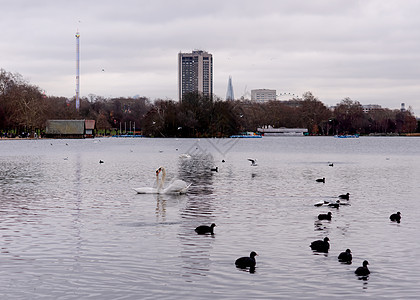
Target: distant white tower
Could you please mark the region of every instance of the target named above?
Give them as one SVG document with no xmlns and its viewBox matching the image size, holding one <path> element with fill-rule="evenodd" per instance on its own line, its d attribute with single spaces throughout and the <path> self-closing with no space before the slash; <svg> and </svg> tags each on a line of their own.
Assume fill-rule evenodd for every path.
<svg viewBox="0 0 420 300">
<path fill-rule="evenodd" d="M 229 76 L 227 92 L 226 96 L 226 100 L 234 100 L 234 94 L 233 89 L 232 80 L 231 76 Z"/>
<path fill-rule="evenodd" d="M 80 85 L 80 65 L 79 46 L 79 41 L 80 35 L 78 31 L 77 31 L 75 36 L 76 38 L 76 110 L 79 110 L 80 106 L 79 90 L 80 88 L 79 83 Z"/>
</svg>

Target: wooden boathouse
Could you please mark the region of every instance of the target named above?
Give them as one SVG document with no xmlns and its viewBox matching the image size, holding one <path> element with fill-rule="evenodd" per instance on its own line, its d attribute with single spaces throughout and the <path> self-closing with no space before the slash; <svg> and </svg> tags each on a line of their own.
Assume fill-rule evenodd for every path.
<svg viewBox="0 0 420 300">
<path fill-rule="evenodd" d="M 46 127 L 46 137 L 49 138 L 81 138 L 79 139 L 86 138 L 93 138 L 95 135 L 95 120 L 47 120 Z"/>
</svg>

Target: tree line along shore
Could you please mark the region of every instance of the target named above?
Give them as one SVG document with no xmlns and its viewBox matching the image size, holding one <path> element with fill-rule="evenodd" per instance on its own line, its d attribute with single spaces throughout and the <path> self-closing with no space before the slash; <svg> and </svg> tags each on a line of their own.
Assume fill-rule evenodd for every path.
<svg viewBox="0 0 420 300">
<path fill-rule="evenodd" d="M 47 120 L 74 120 L 87 119 L 96 121 L 96 134 L 105 136 L 128 132 L 154 137 L 226 137 L 248 131 L 255 131 L 259 128 L 269 126 L 276 128 L 284 127 L 295 128 L 307 128 L 309 135 L 326 135 L 349 134 L 372 135 L 415 135 L 420 132 L 418 122 L 410 109 L 404 111 L 384 108 L 364 112 L 360 103 L 347 97 L 337 101 L 338 103 L 332 110 L 310 92 L 303 93 L 302 98 L 291 99 L 287 101 L 271 101 L 264 103 L 242 100 L 224 101 L 217 97 L 209 98 L 197 93 L 192 93 L 185 95 L 182 102 L 158 99 L 153 101 L 145 97 L 125 98 L 107 98 L 91 94 L 80 99 L 80 109 L 76 111 L 74 98 L 45 95 L 40 88 L 25 81 L 20 74 L 13 74 L 0 68 L 0 132 L 2 137 L 43 137 Z"/>
</svg>

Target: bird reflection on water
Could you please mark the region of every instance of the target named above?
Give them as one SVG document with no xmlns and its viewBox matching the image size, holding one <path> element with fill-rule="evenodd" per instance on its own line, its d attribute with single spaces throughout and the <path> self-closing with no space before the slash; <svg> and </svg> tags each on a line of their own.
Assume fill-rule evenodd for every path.
<svg viewBox="0 0 420 300">
<path fill-rule="evenodd" d="M 191 183 L 191 187 L 187 195 L 185 195 L 185 202 L 180 211 L 180 214 L 183 221 L 179 228 L 179 232 L 177 236 L 180 242 L 181 248 L 182 267 L 184 271 L 183 276 L 187 278 L 197 276 L 207 276 L 212 263 L 210 253 L 212 246 L 216 239 L 217 234 L 207 234 L 203 235 L 195 233 L 196 224 L 208 224 L 215 223 L 215 214 L 216 208 L 212 205 L 215 198 L 213 182 L 216 173 L 211 171 L 215 164 L 213 156 L 205 153 L 193 154 L 188 160 L 182 159 L 178 159 L 178 178 Z"/>
</svg>

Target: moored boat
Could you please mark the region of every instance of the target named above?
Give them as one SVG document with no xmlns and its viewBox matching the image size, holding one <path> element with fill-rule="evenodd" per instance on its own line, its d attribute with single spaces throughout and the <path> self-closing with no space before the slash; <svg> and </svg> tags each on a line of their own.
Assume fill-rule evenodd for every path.
<svg viewBox="0 0 420 300">
<path fill-rule="evenodd" d="M 262 135 L 260 135 L 254 132 L 245 132 L 239 135 L 233 135 L 229 137 L 231 138 L 262 138 Z"/>
</svg>

